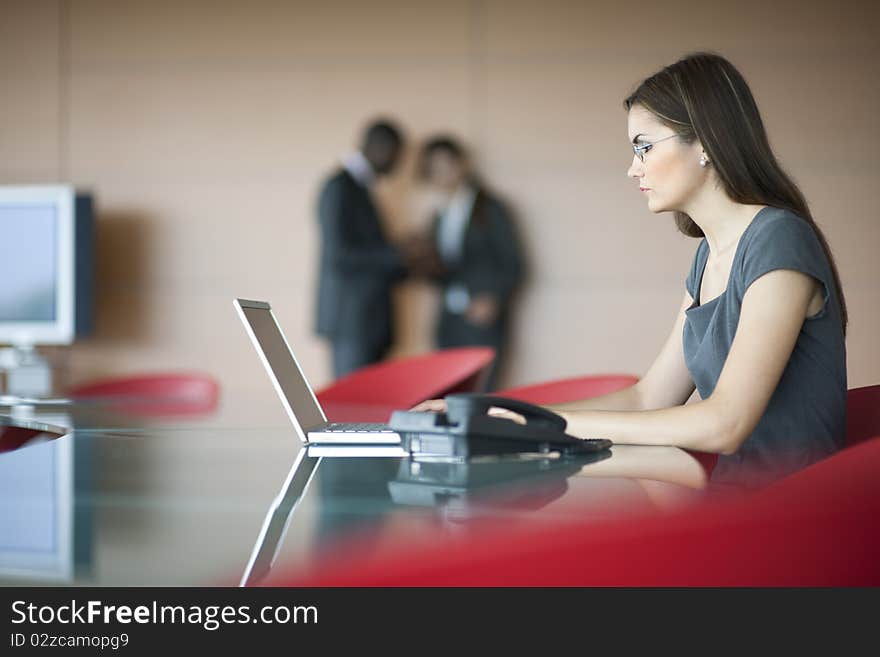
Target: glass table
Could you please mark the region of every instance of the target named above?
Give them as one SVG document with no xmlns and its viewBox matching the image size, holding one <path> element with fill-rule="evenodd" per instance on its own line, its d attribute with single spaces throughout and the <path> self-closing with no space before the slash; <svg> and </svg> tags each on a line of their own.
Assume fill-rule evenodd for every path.
<svg viewBox="0 0 880 657">
<path fill-rule="evenodd" d="M 700 499 L 707 480 L 699 460 L 678 448 L 617 445 L 599 454 L 571 457 L 550 453 L 491 456 L 465 461 L 414 459 L 407 455 L 375 456 L 351 452 L 343 456 L 315 456 L 300 442 L 274 398 L 259 399 L 231 398 L 213 414 L 198 416 L 154 416 L 100 403 L 0 406 L 0 585 L 234 585 L 269 584 L 291 573 L 305 573 L 328 559 L 358 559 L 376 551 L 442 536 L 466 534 L 477 527 L 518 524 L 539 531 L 544 522 L 602 520 L 623 514 L 663 513 Z"/>
</svg>

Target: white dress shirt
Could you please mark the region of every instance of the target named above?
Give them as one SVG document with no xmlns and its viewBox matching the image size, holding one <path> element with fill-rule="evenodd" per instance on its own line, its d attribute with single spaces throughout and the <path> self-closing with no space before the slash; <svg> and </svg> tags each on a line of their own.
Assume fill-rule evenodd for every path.
<svg viewBox="0 0 880 657">
<path fill-rule="evenodd" d="M 477 193 L 473 186 L 465 184 L 457 189 L 445 210 L 441 214 L 437 233 L 438 251 L 444 263 L 449 267 L 453 267 L 459 263 L 463 254 L 464 239 L 469 223 Z M 445 305 L 450 312 L 457 314 L 462 314 L 466 311 L 470 301 L 470 295 L 466 287 L 458 284 L 448 286 L 444 295 Z"/>
<path fill-rule="evenodd" d="M 375 179 L 375 172 L 372 166 L 362 152 L 358 151 L 354 151 L 342 157 L 342 162 L 343 166 L 358 183 L 364 187 L 369 188 Z"/>
</svg>

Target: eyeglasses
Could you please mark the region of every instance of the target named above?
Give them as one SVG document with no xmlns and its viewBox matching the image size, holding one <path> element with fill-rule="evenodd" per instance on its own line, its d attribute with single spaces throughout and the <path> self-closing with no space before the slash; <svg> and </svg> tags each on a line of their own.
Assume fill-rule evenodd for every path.
<svg viewBox="0 0 880 657">
<path fill-rule="evenodd" d="M 641 162 L 645 162 L 645 155 L 655 144 L 678 136 L 679 135 L 675 134 L 659 139 L 652 143 L 648 142 L 641 145 L 632 144 L 632 147 L 635 154 Z"/>
</svg>

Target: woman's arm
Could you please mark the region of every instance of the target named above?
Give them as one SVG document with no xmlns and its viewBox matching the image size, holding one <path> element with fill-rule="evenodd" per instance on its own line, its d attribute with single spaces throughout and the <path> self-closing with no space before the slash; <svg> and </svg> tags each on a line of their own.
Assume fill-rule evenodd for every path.
<svg viewBox="0 0 880 657">
<path fill-rule="evenodd" d="M 736 335 L 714 391 L 708 399 L 688 405 L 662 409 L 631 412 L 584 410 L 562 412 L 569 422 L 568 433 L 585 438 L 606 437 L 617 443 L 671 445 L 708 452 L 728 454 L 735 452 L 759 422 L 788 362 L 818 283 L 809 276 L 793 270 L 774 270 L 757 279 L 747 290 L 743 300 Z"/>
<path fill-rule="evenodd" d="M 638 411 L 684 404 L 694 391 L 694 384 L 685 363 L 682 342 L 682 334 L 686 310 L 692 303 L 692 296 L 685 292 L 676 320 L 664 345 L 645 375 L 637 383 L 622 390 L 598 397 L 545 406 L 550 410 L 563 415 L 569 411 L 602 410 L 629 411 Z M 442 398 L 423 402 L 414 407 L 413 411 L 445 411 L 445 404 Z"/>
<path fill-rule="evenodd" d="M 660 352 L 646 373 L 637 383 L 622 390 L 598 397 L 566 403 L 549 405 L 549 409 L 558 413 L 569 411 L 604 410 L 615 411 L 638 411 L 679 405 L 684 404 L 694 391 L 694 385 L 684 359 L 682 336 L 686 309 L 693 303 L 690 295 L 686 291 L 674 324 Z"/>
</svg>

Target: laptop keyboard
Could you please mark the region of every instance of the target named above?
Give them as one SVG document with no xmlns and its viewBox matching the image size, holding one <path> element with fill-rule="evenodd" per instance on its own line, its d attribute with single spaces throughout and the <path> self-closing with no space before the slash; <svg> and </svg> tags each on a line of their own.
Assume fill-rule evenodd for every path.
<svg viewBox="0 0 880 657">
<path fill-rule="evenodd" d="M 387 424 L 377 423 L 329 423 L 324 427 L 323 431 L 332 432 L 357 433 L 395 433 L 389 428 Z"/>
</svg>

